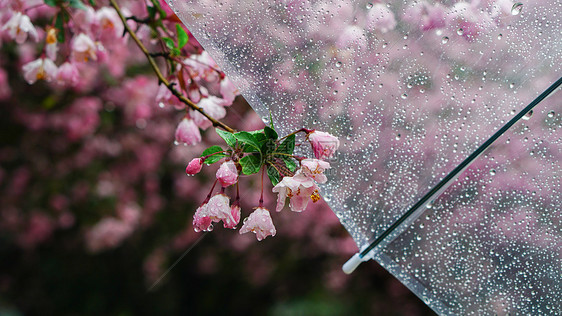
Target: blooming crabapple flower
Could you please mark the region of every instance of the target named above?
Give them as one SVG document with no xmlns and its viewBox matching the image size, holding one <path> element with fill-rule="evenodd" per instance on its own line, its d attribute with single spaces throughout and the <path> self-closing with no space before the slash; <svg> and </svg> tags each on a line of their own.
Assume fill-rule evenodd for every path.
<svg viewBox="0 0 562 316">
<path fill-rule="evenodd" d="M 258 241 L 262 240 L 268 236 L 275 236 L 276 230 L 273 224 L 270 214 L 268 210 L 262 207 L 259 207 L 245 219 L 242 227 L 239 232 L 243 234 L 251 231 L 255 233 Z"/>
<path fill-rule="evenodd" d="M 286 197 L 289 197 L 291 210 L 295 212 L 301 212 L 305 210 L 308 204 L 309 199 L 312 199 L 314 203 L 320 198 L 318 194 L 318 188 L 312 179 L 301 173 L 297 172 L 296 176 L 290 177 L 285 177 L 271 190 L 274 192 L 279 193 L 277 202 L 276 211 L 278 212 L 282 210 L 285 204 Z"/>
<path fill-rule="evenodd" d="M 220 92 L 225 102 L 225 106 L 227 104 L 232 104 L 236 96 L 239 95 L 239 91 L 234 85 L 231 80 L 230 80 L 226 77 L 224 77 L 220 82 Z"/>
<path fill-rule="evenodd" d="M 332 157 L 335 152 L 339 146 L 339 142 L 338 138 L 328 133 L 319 131 L 313 131 L 307 135 L 307 138 L 311 144 L 314 154 L 317 159 L 323 159 Z"/>
<path fill-rule="evenodd" d="M 369 10 L 367 18 L 368 22 L 367 25 L 367 29 L 372 30 L 378 30 L 383 33 L 385 33 L 394 29 L 396 25 L 396 21 L 393 12 L 381 3 L 376 4 Z"/>
<path fill-rule="evenodd" d="M 96 24 L 100 27 L 101 37 L 116 38 L 120 38 L 124 30 L 124 27 L 116 11 L 109 7 L 103 7 L 95 12 L 95 16 Z"/>
<path fill-rule="evenodd" d="M 46 36 L 46 43 L 45 50 L 47 57 L 53 60 L 55 60 L 58 49 L 57 36 L 57 30 L 54 28 L 50 27 L 47 29 Z"/>
<path fill-rule="evenodd" d="M 156 101 L 160 107 L 164 107 L 166 105 L 170 105 L 174 106 L 177 110 L 182 110 L 185 106 L 176 96 L 172 94 L 172 93 L 166 85 L 160 84 L 156 96 Z M 170 82 L 173 84 L 179 85 L 177 81 L 175 79 Z"/>
<path fill-rule="evenodd" d="M 22 14 L 21 12 L 17 12 L 5 23 L 1 29 L 2 32 L 7 30 L 7 34 L 19 44 L 23 44 L 27 39 L 28 35 L 32 37 L 36 42 L 38 40 L 38 36 L 37 32 L 30 19 L 27 15 Z"/>
<path fill-rule="evenodd" d="M 223 106 L 224 100 L 214 96 L 208 96 L 210 97 L 200 99 L 198 106 L 202 108 L 205 113 L 217 120 L 222 118 L 226 115 L 226 111 Z M 195 123 L 202 129 L 206 129 L 212 126 L 212 123 L 200 113 L 194 110 L 190 110 L 190 115 L 193 119 Z"/>
<path fill-rule="evenodd" d="M 72 54 L 75 61 L 80 62 L 86 62 L 91 59 L 92 60 L 97 60 L 97 56 L 98 46 L 89 36 L 83 33 L 78 34 L 80 35 L 75 36 L 73 40 L 71 50 L 72 48 Z"/>
<path fill-rule="evenodd" d="M 199 129 L 195 124 L 193 120 L 188 118 L 184 117 L 180 123 L 177 127 L 175 133 L 175 141 L 178 143 L 183 143 L 187 145 L 194 145 L 201 142 L 201 135 Z"/>
<path fill-rule="evenodd" d="M 235 164 L 232 160 L 228 160 L 223 163 L 217 171 L 216 176 L 216 177 L 224 188 L 234 184 L 238 181 L 238 172 L 237 168 Z"/>
<path fill-rule="evenodd" d="M 304 159 L 299 163 L 301 163 L 301 167 L 300 171 L 306 176 L 313 179 L 318 183 L 324 183 L 327 181 L 327 177 L 323 173 L 325 170 L 330 168 L 330 164 L 325 161 L 317 159 Z"/>
<path fill-rule="evenodd" d="M 22 66 L 22 70 L 24 73 L 24 78 L 29 84 L 33 84 L 38 80 L 44 79 L 42 80 L 51 81 L 56 75 L 58 70 L 57 67 L 51 59 L 47 58 L 40 58 L 26 64 Z"/>
<path fill-rule="evenodd" d="M 62 85 L 75 86 L 79 83 L 79 73 L 77 68 L 75 64 L 67 61 L 59 67 L 56 75 L 56 79 L 58 83 Z"/>
<path fill-rule="evenodd" d="M 238 224 L 240 220 L 241 213 L 241 209 L 239 205 L 235 204 L 234 203 L 231 207 L 231 217 L 227 217 L 224 221 L 224 228 L 235 229 Z"/>
<path fill-rule="evenodd" d="M 203 163 L 203 159 L 201 158 L 195 158 L 187 165 L 186 169 L 186 173 L 192 175 L 199 173 L 201 171 Z"/>
<path fill-rule="evenodd" d="M 195 231 L 210 231 L 214 228 L 210 225 L 214 222 L 218 222 L 222 219 L 225 225 L 226 226 L 236 221 L 233 216 L 228 197 L 223 194 L 217 194 L 210 199 L 207 203 L 199 207 L 194 215 L 193 223 Z"/>
</svg>

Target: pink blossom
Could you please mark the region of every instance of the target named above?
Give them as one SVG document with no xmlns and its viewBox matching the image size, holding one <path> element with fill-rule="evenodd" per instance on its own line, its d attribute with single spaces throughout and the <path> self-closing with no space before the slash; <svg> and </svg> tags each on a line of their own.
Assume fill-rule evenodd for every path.
<svg viewBox="0 0 562 316">
<path fill-rule="evenodd" d="M 175 141 L 178 143 L 182 143 L 188 145 L 194 145 L 201 142 L 201 135 L 199 129 L 195 124 L 193 120 L 188 118 L 184 117 L 180 123 L 177 127 L 175 133 Z"/>
<path fill-rule="evenodd" d="M 58 83 L 65 86 L 69 86 L 74 87 L 79 83 L 80 76 L 79 78 L 79 72 L 75 64 L 67 61 L 59 67 L 56 75 L 56 79 Z"/>
<path fill-rule="evenodd" d="M 273 224 L 270 214 L 268 210 L 262 207 L 259 207 L 245 219 L 242 227 L 240 230 L 240 235 L 251 231 L 255 233 L 258 241 L 264 240 L 267 236 L 275 236 L 276 232 L 275 226 Z"/>
<path fill-rule="evenodd" d="M 235 164 L 232 160 L 228 160 L 223 163 L 222 164 L 218 170 L 217 169 L 216 177 L 224 188 L 234 184 L 238 181 L 238 172 L 237 168 Z"/>
<path fill-rule="evenodd" d="M 271 191 L 278 193 L 278 197 L 276 209 L 277 212 L 281 211 L 285 205 L 285 201 L 287 197 L 290 199 L 290 207 L 293 212 L 301 212 L 305 210 L 308 204 L 309 199 L 311 199 L 315 202 L 320 198 L 318 194 L 318 188 L 312 179 L 301 173 L 297 173 L 294 177 L 284 177 Z"/>
<path fill-rule="evenodd" d="M 318 183 L 324 183 L 327 181 L 327 177 L 323 174 L 325 170 L 330 168 L 330 164 L 325 161 L 317 159 L 304 159 L 300 162 L 301 164 L 301 172 L 306 176 L 313 179 Z"/>
<path fill-rule="evenodd" d="M 208 201 L 209 202 L 199 207 L 194 215 L 193 224 L 195 231 L 211 231 L 213 228 L 211 224 L 223 220 L 226 227 L 237 220 L 233 216 L 228 197 L 223 194 L 217 194 Z"/>
<path fill-rule="evenodd" d="M 226 104 L 232 104 L 236 96 L 239 95 L 239 91 L 234 85 L 231 80 L 230 80 L 226 77 L 224 77 L 220 82 L 220 92 Z"/>
<path fill-rule="evenodd" d="M 307 138 L 311 144 L 314 154 L 317 159 L 323 159 L 332 157 L 335 152 L 339 146 L 339 142 L 338 138 L 328 133 L 319 131 L 313 131 L 307 135 Z"/>
<path fill-rule="evenodd" d="M 44 79 L 42 80 L 50 81 L 55 78 L 58 70 L 57 67 L 51 59 L 47 58 L 40 58 L 26 64 L 22 66 L 22 70 L 24 73 L 24 78 L 29 84 L 33 84 L 38 80 Z"/>
<path fill-rule="evenodd" d="M 56 56 L 58 51 L 57 30 L 51 27 L 47 29 L 46 40 L 45 39 L 46 44 L 45 48 L 46 56 L 52 60 L 56 60 Z"/>
<path fill-rule="evenodd" d="M 98 45 L 87 35 L 83 33 L 78 34 L 80 35 L 75 36 L 72 42 L 72 55 L 74 60 L 78 62 L 86 62 L 90 60 L 97 60 L 98 58 L 97 53 L 99 49 Z"/>
<path fill-rule="evenodd" d="M 238 224 L 240 220 L 241 213 L 241 209 L 239 205 L 235 204 L 234 203 L 231 207 L 231 217 L 227 217 L 224 221 L 224 227 L 226 228 L 235 229 Z"/>
<path fill-rule="evenodd" d="M 95 252 L 116 247 L 122 243 L 125 239 L 131 235 L 133 231 L 133 227 L 124 221 L 111 217 L 106 217 L 101 220 L 86 233 L 86 242 L 87 246 L 91 251 Z"/>
<path fill-rule="evenodd" d="M 372 30 L 377 30 L 383 33 L 385 33 L 394 29 L 396 25 L 396 21 L 393 12 L 388 9 L 385 5 L 381 3 L 377 3 L 369 10 L 367 18 L 368 22 L 367 25 L 367 29 Z"/>
<path fill-rule="evenodd" d="M 17 12 L 6 22 L 0 30 L 3 31 L 7 31 L 7 34 L 19 44 L 23 44 L 27 39 L 28 35 L 36 41 L 38 40 L 38 36 L 37 32 L 30 19 L 27 15 L 22 14 L 21 12 Z"/>
<path fill-rule="evenodd" d="M 120 38 L 123 34 L 124 28 L 122 23 L 116 11 L 109 7 L 103 7 L 95 12 L 95 17 L 96 23 L 99 27 L 100 37 L 104 39 L 113 39 Z"/>
<path fill-rule="evenodd" d="M 159 84 L 158 90 L 156 96 L 156 102 L 160 105 L 158 106 L 163 107 L 166 105 L 171 105 L 175 107 L 176 109 L 180 110 L 184 108 L 186 106 L 174 95 L 173 95 L 166 85 L 161 84 L 160 86 Z M 172 80 L 171 83 L 175 83 L 178 84 L 177 80 Z"/>
<path fill-rule="evenodd" d="M 210 97 L 200 99 L 198 106 L 202 108 L 205 113 L 217 120 L 222 118 L 226 115 L 226 111 L 223 106 L 224 100 L 214 96 L 208 96 Z M 206 129 L 212 126 L 212 123 L 200 113 L 191 109 L 190 114 L 196 124 L 202 129 Z"/>
<path fill-rule="evenodd" d="M 198 173 L 201 171 L 203 163 L 203 159 L 201 158 L 194 158 L 194 159 L 190 161 L 186 168 L 186 173 L 190 175 L 193 175 Z"/>
</svg>

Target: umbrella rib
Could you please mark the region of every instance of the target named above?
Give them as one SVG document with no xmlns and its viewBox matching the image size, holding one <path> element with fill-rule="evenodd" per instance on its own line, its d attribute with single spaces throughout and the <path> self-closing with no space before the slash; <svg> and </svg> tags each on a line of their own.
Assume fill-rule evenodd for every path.
<svg viewBox="0 0 562 316">
<path fill-rule="evenodd" d="M 537 105 L 544 100 L 559 88 L 562 84 L 562 77 L 561 77 L 549 87 L 502 127 L 479 147 L 453 170 L 415 204 L 397 220 L 390 226 L 378 237 L 365 248 L 361 250 L 359 257 L 363 258 L 383 241 L 411 216 L 429 203 L 433 201 L 455 181 L 462 173 L 465 170 L 487 149 L 501 136 L 523 117 L 528 113 Z"/>
</svg>

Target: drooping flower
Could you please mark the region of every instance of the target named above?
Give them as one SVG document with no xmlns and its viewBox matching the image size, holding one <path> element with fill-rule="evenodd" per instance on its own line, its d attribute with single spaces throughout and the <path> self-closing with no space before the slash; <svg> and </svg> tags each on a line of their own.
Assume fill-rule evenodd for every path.
<svg viewBox="0 0 562 316">
<path fill-rule="evenodd" d="M 187 145 L 194 145 L 201 142 L 201 135 L 199 129 L 195 124 L 193 120 L 186 117 L 184 117 L 177 127 L 175 133 L 175 141 L 178 143 L 183 143 Z"/>
<path fill-rule="evenodd" d="M 86 62 L 90 60 L 97 60 L 97 56 L 98 46 L 89 36 L 81 32 L 80 34 L 74 37 L 71 48 L 72 52 L 73 59 L 78 62 Z"/>
<path fill-rule="evenodd" d="M 194 215 L 193 224 L 195 231 L 210 231 L 214 228 L 210 225 L 214 222 L 218 222 L 222 220 L 227 228 L 227 223 L 231 223 L 235 222 L 235 218 L 233 217 L 229 199 L 225 194 L 215 194 L 205 205 L 205 203 L 199 207 Z"/>
<path fill-rule="evenodd" d="M 7 34 L 19 44 L 23 44 L 27 39 L 28 35 L 36 41 L 38 40 L 38 35 L 36 30 L 30 19 L 27 15 L 22 14 L 21 12 L 16 12 L 3 26 L 1 31 L 7 31 Z"/>
<path fill-rule="evenodd" d="M 231 207 L 231 217 L 226 218 L 224 221 L 224 227 L 227 228 L 231 229 L 235 229 L 238 224 L 240 220 L 241 213 L 241 209 L 239 205 L 234 203 Z"/>
<path fill-rule="evenodd" d="M 277 212 L 281 211 L 284 207 L 287 196 L 290 200 L 289 204 L 292 211 L 297 212 L 301 212 L 305 210 L 308 204 L 308 202 L 311 198 L 315 203 L 320 198 L 318 194 L 318 188 L 312 179 L 298 172 L 294 177 L 284 177 L 271 191 L 278 193 L 278 197 L 276 209 Z"/>
<path fill-rule="evenodd" d="M 236 96 L 239 95 L 239 91 L 234 85 L 231 80 L 230 80 L 226 77 L 224 77 L 220 82 L 220 92 L 226 104 L 232 104 Z"/>
<path fill-rule="evenodd" d="M 203 159 L 201 158 L 195 158 L 187 165 L 186 169 L 186 173 L 192 175 L 199 173 L 201 171 L 203 163 Z"/>
<path fill-rule="evenodd" d="M 223 106 L 224 100 L 214 96 L 210 96 L 205 98 L 201 98 L 200 103 L 199 101 L 198 106 L 202 108 L 205 113 L 216 119 L 221 119 L 226 115 L 226 111 Z M 190 115 L 198 126 L 202 129 L 206 129 L 212 126 L 212 122 L 210 121 L 197 111 L 191 110 Z"/>
<path fill-rule="evenodd" d="M 273 224 L 270 214 L 268 210 L 262 207 L 259 207 L 245 219 L 242 227 L 240 230 L 240 235 L 251 231 L 255 233 L 258 241 L 262 240 L 268 236 L 275 236 L 276 232 L 275 226 Z"/>
<path fill-rule="evenodd" d="M 332 157 L 335 152 L 339 146 L 339 142 L 338 138 L 328 133 L 319 131 L 313 131 L 307 135 L 307 138 L 311 144 L 314 154 L 317 159 L 324 159 Z"/>
<path fill-rule="evenodd" d="M 318 183 L 326 183 L 327 179 L 326 175 L 323 174 L 325 170 L 330 168 L 330 164 L 325 161 L 317 159 L 304 159 L 300 162 L 301 164 L 301 171 L 304 175 L 313 179 Z"/>
<path fill-rule="evenodd" d="M 30 85 L 41 79 L 49 81 L 56 77 L 58 71 L 57 67 L 51 59 L 47 58 L 40 58 L 26 64 L 22 66 L 22 70 L 24 74 L 24 78 Z"/>
<path fill-rule="evenodd" d="M 49 27 L 47 29 L 45 42 L 46 42 L 45 50 L 47 57 L 53 60 L 56 60 L 56 57 L 58 49 L 57 35 L 57 31 L 55 28 Z"/>
<path fill-rule="evenodd" d="M 216 173 L 216 177 L 224 188 L 234 184 L 238 181 L 238 172 L 237 168 L 235 164 L 232 160 L 228 160 L 223 163 L 219 168 Z"/>
<path fill-rule="evenodd" d="M 95 19 L 100 29 L 100 37 L 108 39 L 114 38 L 113 39 L 121 37 L 124 27 L 116 11 L 109 7 L 103 7 L 95 12 Z"/>
</svg>

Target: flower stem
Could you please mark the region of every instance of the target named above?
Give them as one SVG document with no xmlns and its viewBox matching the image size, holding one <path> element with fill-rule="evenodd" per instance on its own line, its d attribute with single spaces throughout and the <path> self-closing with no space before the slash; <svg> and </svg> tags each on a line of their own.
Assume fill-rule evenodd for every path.
<svg viewBox="0 0 562 316">
<path fill-rule="evenodd" d="M 262 169 L 261 182 L 261 194 L 258 207 L 263 207 L 263 199 L 264 185 L 263 181 L 265 170 L 265 164 Z"/>
<path fill-rule="evenodd" d="M 121 10 L 115 0 L 109 0 L 111 6 L 115 9 L 121 20 L 123 24 L 126 31 L 141 50 L 144 54 L 149 62 L 150 65 L 157 76 L 160 83 L 164 84 L 172 93 L 175 96 L 182 102 L 194 110 L 198 111 L 210 121 L 212 122 L 213 126 L 222 128 L 226 131 L 233 133 L 235 130 L 220 121 L 215 119 L 203 111 L 203 109 L 198 106 L 190 100 L 186 98 L 183 94 L 176 89 L 174 87 L 164 76 L 158 67 L 155 61 L 148 50 L 136 35 L 136 34 L 129 26 Z"/>
</svg>

